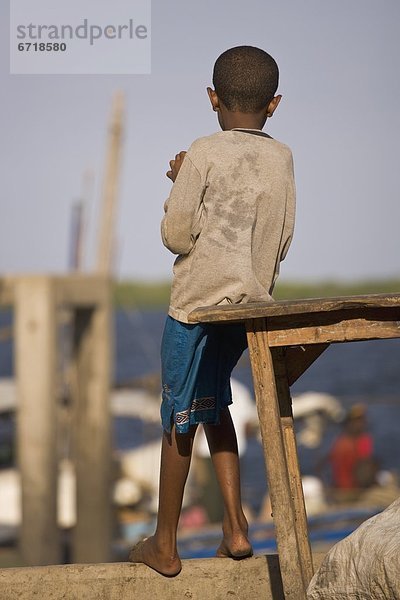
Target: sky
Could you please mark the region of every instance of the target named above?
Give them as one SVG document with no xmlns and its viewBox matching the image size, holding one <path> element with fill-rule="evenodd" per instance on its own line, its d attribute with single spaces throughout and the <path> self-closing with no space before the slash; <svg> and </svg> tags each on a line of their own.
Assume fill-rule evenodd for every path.
<svg viewBox="0 0 400 600">
<path fill-rule="evenodd" d="M 399 192 L 400 72 L 399 0 L 246 0 L 228 0 L 192 2 L 185 0 L 153 0 L 151 30 L 151 75 L 9 75 L 9 5 L 5 0 L 0 0 L 0 134 L 0 273 L 66 273 L 68 266 L 71 208 L 81 194 L 83 174 L 90 169 L 95 179 L 86 207 L 85 269 L 92 270 L 94 262 L 109 118 L 113 94 L 119 89 L 125 94 L 126 110 L 118 208 L 115 271 L 116 277 L 154 280 L 170 278 L 174 257 L 161 245 L 160 223 L 171 183 L 165 176 L 169 161 L 178 151 L 187 149 L 194 139 L 219 130 L 205 91 L 211 80 L 214 61 L 226 48 L 242 44 L 260 46 L 274 56 L 280 67 L 281 104 L 266 128 L 269 134 L 290 146 L 294 155 L 297 195 L 297 217 L 294 241 L 281 270 L 281 279 L 297 280 L 386 278 L 399 276 L 399 250 L 400 196 Z"/>
</svg>

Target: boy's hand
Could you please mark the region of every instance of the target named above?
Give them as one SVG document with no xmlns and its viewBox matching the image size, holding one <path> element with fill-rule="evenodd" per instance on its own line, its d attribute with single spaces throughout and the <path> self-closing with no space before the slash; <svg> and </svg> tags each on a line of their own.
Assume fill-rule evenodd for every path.
<svg viewBox="0 0 400 600">
<path fill-rule="evenodd" d="M 168 172 L 167 170 L 166 176 L 172 180 L 174 182 L 177 176 L 183 161 L 186 154 L 186 151 L 182 151 L 176 155 L 174 160 L 169 161 L 170 169 Z"/>
</svg>

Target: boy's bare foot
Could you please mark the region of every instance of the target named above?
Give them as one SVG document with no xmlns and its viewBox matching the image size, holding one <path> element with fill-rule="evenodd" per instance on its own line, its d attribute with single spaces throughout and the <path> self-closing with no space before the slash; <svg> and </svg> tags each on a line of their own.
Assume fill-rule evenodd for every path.
<svg viewBox="0 0 400 600">
<path fill-rule="evenodd" d="M 253 550 L 246 534 L 242 532 L 238 532 L 230 535 L 225 534 L 221 543 L 216 552 L 216 557 L 225 558 L 243 559 L 253 555 Z"/>
<path fill-rule="evenodd" d="M 178 575 L 182 567 L 179 556 L 176 553 L 174 556 L 168 555 L 158 549 L 154 536 L 151 537 L 137 543 L 131 550 L 128 558 L 129 562 L 145 564 L 164 576 L 171 577 Z"/>
</svg>

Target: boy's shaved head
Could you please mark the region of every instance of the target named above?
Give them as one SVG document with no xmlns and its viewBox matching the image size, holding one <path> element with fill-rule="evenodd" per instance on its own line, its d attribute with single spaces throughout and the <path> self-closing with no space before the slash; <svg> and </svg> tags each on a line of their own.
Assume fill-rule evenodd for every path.
<svg viewBox="0 0 400 600">
<path fill-rule="evenodd" d="M 218 96 L 228 110 L 249 113 L 255 113 L 267 106 L 274 96 L 278 86 L 279 72 L 276 62 L 269 54 L 258 48 L 250 46 L 239 46 L 229 49 L 221 54 L 214 65 L 213 78 L 213 85 Z"/>
</svg>

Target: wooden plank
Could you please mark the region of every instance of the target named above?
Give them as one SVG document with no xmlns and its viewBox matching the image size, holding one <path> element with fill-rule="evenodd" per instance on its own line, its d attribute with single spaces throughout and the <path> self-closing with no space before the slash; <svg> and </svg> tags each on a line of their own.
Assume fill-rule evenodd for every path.
<svg viewBox="0 0 400 600">
<path fill-rule="evenodd" d="M 69 276 L 55 278 L 56 286 L 56 300 L 58 304 L 77 306 L 84 306 L 88 307 L 103 303 L 108 299 L 111 280 L 108 276 L 80 274 L 74 274 Z"/>
<path fill-rule="evenodd" d="M 61 559 L 61 550 L 57 520 L 57 447 L 56 390 L 56 322 L 54 288 L 53 281 L 49 278 L 20 278 L 15 285 L 16 303 L 15 347 L 18 409 L 17 416 L 17 437 L 18 459 L 22 490 L 22 524 L 20 532 L 20 546 L 23 559 L 27 565 L 44 565 L 58 563 Z"/>
<path fill-rule="evenodd" d="M 310 542 L 309 544 L 307 517 L 306 512 L 296 442 L 292 409 L 292 402 L 288 382 L 286 367 L 286 360 L 285 353 L 283 348 L 277 348 L 272 352 L 274 371 L 280 411 L 281 422 L 289 479 L 295 514 L 297 545 L 302 572 L 303 580 L 303 584 L 306 590 L 314 573 Z"/>
<path fill-rule="evenodd" d="M 378 308 L 391 307 L 400 308 L 400 293 L 393 294 L 377 294 L 328 298 L 303 299 L 286 301 L 276 301 L 257 303 L 231 304 L 197 308 L 189 314 L 189 322 L 204 322 L 235 321 L 247 319 L 288 315 L 297 315 L 310 313 L 355 310 L 361 314 L 364 308 Z"/>
<path fill-rule="evenodd" d="M 266 343 L 264 330 L 267 324 L 264 319 L 246 321 L 246 326 L 256 401 L 259 419 L 269 490 L 273 512 L 282 576 L 285 598 L 293 600 L 302 600 L 306 598 L 302 567 L 300 559 L 296 531 L 296 517 L 287 468 L 285 448 L 281 427 L 277 393 L 271 352 Z"/>
<path fill-rule="evenodd" d="M 294 322 L 286 317 L 269 320 L 268 342 L 270 347 L 296 345 L 319 344 L 380 339 L 392 339 L 400 337 L 400 321 L 396 320 L 392 321 L 358 318 L 342 319 L 338 315 L 338 322 L 327 322 L 326 315 L 319 319 L 315 319 L 316 323 L 312 323 L 312 314 L 307 320 Z"/>
<path fill-rule="evenodd" d="M 92 306 L 98 303 L 104 302 L 108 295 L 108 289 L 111 284 L 111 277 L 100 275 L 73 274 L 66 276 L 45 276 L 54 282 L 55 290 L 55 301 L 57 305 L 61 304 L 81 306 Z M 12 305 L 14 301 L 14 289 L 20 280 L 33 282 L 44 279 L 42 275 L 19 275 L 17 276 L 9 276 L 0 278 L 0 305 Z"/>
<path fill-rule="evenodd" d="M 290 346 L 285 348 L 285 355 L 287 378 L 290 387 L 317 359 L 329 346 L 329 344 L 318 344 L 303 346 Z"/>
</svg>

